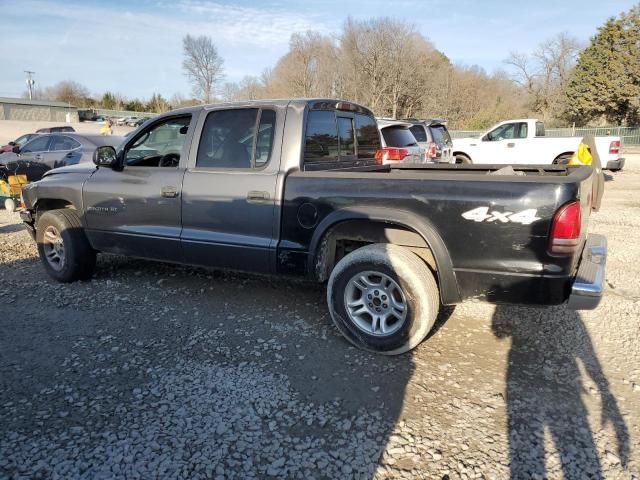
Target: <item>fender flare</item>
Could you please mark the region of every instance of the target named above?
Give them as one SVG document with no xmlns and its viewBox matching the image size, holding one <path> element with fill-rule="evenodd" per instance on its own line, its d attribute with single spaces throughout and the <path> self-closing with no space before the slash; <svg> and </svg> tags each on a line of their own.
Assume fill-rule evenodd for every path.
<svg viewBox="0 0 640 480">
<path fill-rule="evenodd" d="M 461 297 L 451 259 L 448 250 L 436 229 L 428 220 L 408 211 L 379 207 L 350 207 L 337 210 L 325 217 L 316 228 L 309 246 L 308 271 L 313 272 L 321 241 L 330 229 L 340 223 L 352 220 L 368 220 L 387 223 L 403 227 L 420 235 L 431 250 L 437 267 L 436 273 L 438 281 L 442 303 L 446 305 L 457 303 L 461 301 Z"/>
</svg>

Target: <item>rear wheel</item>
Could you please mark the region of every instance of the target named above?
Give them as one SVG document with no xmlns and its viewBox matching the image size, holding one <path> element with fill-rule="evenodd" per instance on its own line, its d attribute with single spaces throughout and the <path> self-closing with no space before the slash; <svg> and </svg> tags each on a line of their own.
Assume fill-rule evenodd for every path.
<svg viewBox="0 0 640 480">
<path fill-rule="evenodd" d="M 45 269 L 52 278 L 61 282 L 69 282 L 77 280 L 84 280 L 90 278 L 95 268 L 96 258 L 96 253 L 89 244 L 78 216 L 75 211 L 68 209 L 61 209 L 45 212 L 38 221 L 36 231 L 36 239 L 40 258 Z"/>
<path fill-rule="evenodd" d="M 360 248 L 343 258 L 332 271 L 328 285 L 327 300 L 333 322 L 346 339 L 359 348 L 378 353 L 389 355 L 402 354 L 414 348 L 427 336 L 435 321 L 439 307 L 438 289 L 433 273 L 419 257 L 406 248 L 389 244 L 375 244 Z"/>
<path fill-rule="evenodd" d="M 15 212 L 17 207 L 17 205 L 15 200 L 11 198 L 7 198 L 4 202 L 4 206 L 7 211 L 11 212 Z"/>
<path fill-rule="evenodd" d="M 472 164 L 472 162 L 470 158 L 466 155 L 458 153 L 459 154 L 455 154 L 455 163 L 458 164 Z"/>
</svg>

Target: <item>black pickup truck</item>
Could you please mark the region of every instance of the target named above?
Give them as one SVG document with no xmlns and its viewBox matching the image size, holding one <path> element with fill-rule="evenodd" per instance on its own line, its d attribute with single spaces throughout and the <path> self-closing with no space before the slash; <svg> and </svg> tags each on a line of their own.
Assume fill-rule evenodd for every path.
<svg viewBox="0 0 640 480">
<path fill-rule="evenodd" d="M 119 148 L 99 147 L 93 163 L 51 170 L 42 180 L 24 187 L 22 218 L 36 240 L 44 269 L 62 283 L 91 277 L 98 252 L 171 262 L 274 274 L 303 275 L 328 284 L 327 300 L 332 319 L 344 336 L 356 346 L 380 353 L 399 354 L 414 348 L 428 335 L 440 307 L 472 297 L 494 302 L 551 305 L 568 301 L 571 309 L 594 309 L 601 298 L 607 242 L 601 235 L 587 235 L 587 225 L 596 197 L 592 167 L 452 165 L 395 167 L 381 164 L 381 158 L 401 158 L 397 149 L 382 149 L 374 115 L 367 109 L 349 102 L 326 99 L 297 99 L 211 105 L 177 110 L 158 116 L 135 131 Z"/>
</svg>

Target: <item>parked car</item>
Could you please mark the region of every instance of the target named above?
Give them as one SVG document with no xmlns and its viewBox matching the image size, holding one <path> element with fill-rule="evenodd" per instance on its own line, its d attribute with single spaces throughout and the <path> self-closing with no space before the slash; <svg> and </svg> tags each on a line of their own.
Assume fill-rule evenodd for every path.
<svg viewBox="0 0 640 480">
<path fill-rule="evenodd" d="M 15 140 L 10 142 L 7 144 L 0 147 L 0 153 L 12 152 L 15 146 L 21 146 L 30 140 L 39 135 L 40 134 L 34 133 L 30 133 L 22 135 Z"/>
<path fill-rule="evenodd" d="M 61 283 L 90 278 L 96 266 L 96 251 L 170 262 L 283 275 L 303 275 L 320 282 L 328 281 L 327 301 L 331 318 L 341 333 L 354 345 L 377 353 L 400 354 L 417 346 L 431 330 L 441 304 L 450 305 L 468 298 L 482 298 L 491 302 L 548 305 L 566 302 L 574 309 L 596 308 L 603 293 L 606 238 L 587 232 L 595 173 L 591 166 L 550 166 L 537 168 L 403 164 L 380 165 L 381 154 L 396 147 L 382 147 L 375 118 L 369 109 L 349 102 L 324 99 L 292 99 L 195 106 L 164 113 L 149 121 L 117 148 L 101 145 L 94 154 L 94 166 L 88 163 L 48 171 L 41 181 L 23 187 L 22 220 L 36 240 L 44 270 Z"/>
<path fill-rule="evenodd" d="M 413 119 L 404 119 L 404 121 L 412 124 L 411 131 L 420 146 L 425 149 L 427 161 L 439 163 L 455 163 L 455 159 L 452 154 L 453 143 L 444 120 L 440 119 L 429 119 L 425 120 Z"/>
<path fill-rule="evenodd" d="M 138 127 L 147 121 L 150 118 L 145 117 L 141 117 L 136 120 L 132 126 L 137 127 Z"/>
<path fill-rule="evenodd" d="M 138 118 L 139 117 L 131 116 L 125 116 L 127 117 L 123 117 L 115 119 L 115 124 L 121 126 L 127 126 L 130 124 L 135 122 Z"/>
<path fill-rule="evenodd" d="M 376 119 L 382 136 L 382 143 L 383 147 L 391 147 L 384 154 L 382 161 L 383 164 L 397 163 L 403 163 L 424 164 L 426 161 L 426 149 L 420 146 L 411 131 L 412 124 L 407 122 L 395 120 L 383 119 Z"/>
<path fill-rule="evenodd" d="M 581 137 L 546 137 L 544 123 L 536 119 L 518 119 L 501 122 L 492 127 L 478 138 L 463 138 L 454 140 L 454 154 L 457 163 L 494 164 L 567 164 L 578 147 L 581 141 Z M 616 136 L 595 137 L 596 148 L 604 168 L 611 170 L 619 170 L 623 168 L 626 159 L 620 157 L 621 149 L 621 138 Z"/>
<path fill-rule="evenodd" d="M 58 126 L 54 127 L 49 127 L 43 128 L 36 130 L 36 133 L 56 133 L 71 132 L 75 132 L 75 129 L 71 126 Z"/>
<path fill-rule="evenodd" d="M 0 164 L 10 166 L 12 170 L 21 169 L 28 164 L 39 164 L 44 166 L 44 170 L 38 168 L 41 177 L 45 170 L 81 163 L 91 163 L 94 151 L 102 145 L 118 146 L 124 138 L 115 136 L 88 135 L 72 133 L 63 134 L 41 134 L 21 146 L 13 146 L 13 152 L 0 156 Z M 33 181 L 39 179 L 32 176 L 29 180 Z"/>
<path fill-rule="evenodd" d="M 125 123 L 126 126 L 129 126 L 134 127 L 138 121 L 139 119 L 139 117 L 131 116 L 133 117 L 129 117 Z"/>
</svg>

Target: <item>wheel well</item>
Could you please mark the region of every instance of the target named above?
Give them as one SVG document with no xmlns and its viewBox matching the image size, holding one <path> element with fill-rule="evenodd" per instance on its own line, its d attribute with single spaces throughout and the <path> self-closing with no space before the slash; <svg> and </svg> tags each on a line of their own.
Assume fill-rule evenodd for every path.
<svg viewBox="0 0 640 480">
<path fill-rule="evenodd" d="M 319 244 L 314 263 L 314 276 L 321 281 L 327 280 L 335 265 L 345 256 L 355 250 L 366 245 L 377 243 L 387 243 L 407 247 L 423 259 L 428 266 L 435 272 L 437 271 L 435 259 L 429 246 L 422 236 L 405 226 L 381 221 L 361 220 L 348 220 L 331 227 L 323 236 Z"/>
<path fill-rule="evenodd" d="M 565 152 L 558 155 L 553 161 L 554 165 L 560 158 L 571 156 L 575 153 L 572 151 L 567 151 L 569 152 Z"/>
<path fill-rule="evenodd" d="M 452 154 L 453 158 L 454 157 L 458 155 L 463 156 L 471 160 L 471 156 L 467 153 L 462 151 L 456 151 L 452 152 Z"/>
<path fill-rule="evenodd" d="M 41 215 L 47 211 L 66 208 L 75 209 L 72 203 L 66 200 L 60 199 L 42 199 L 37 202 L 35 206 L 36 214 L 36 219 Z"/>
</svg>

